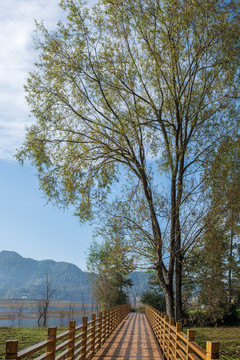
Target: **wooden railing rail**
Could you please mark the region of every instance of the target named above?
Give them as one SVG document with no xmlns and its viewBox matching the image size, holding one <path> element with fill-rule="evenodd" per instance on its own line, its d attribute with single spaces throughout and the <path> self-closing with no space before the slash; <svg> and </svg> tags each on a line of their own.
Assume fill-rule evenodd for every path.
<svg viewBox="0 0 240 360">
<path fill-rule="evenodd" d="M 95 313 L 91 315 L 91 319 L 89 322 L 87 316 L 82 318 L 82 325 L 76 327 L 76 321 L 71 320 L 69 323 L 69 329 L 65 332 L 57 335 L 57 327 L 48 327 L 47 340 L 46 340 L 21 351 L 18 351 L 18 340 L 6 340 L 6 351 L 5 360 L 20 360 L 32 356 L 38 360 L 60 360 L 64 359 L 73 360 L 89 360 L 94 356 L 95 352 L 99 350 L 102 345 L 116 328 L 129 313 L 130 311 L 130 305 L 121 305 L 103 313 L 99 312 L 97 318 Z"/>
<path fill-rule="evenodd" d="M 154 333 L 159 344 L 165 359 L 168 360 L 206 360 L 219 359 L 219 352 L 220 344 L 216 342 L 207 341 L 206 346 L 206 350 L 199 345 L 195 341 L 195 330 L 187 330 L 187 336 L 182 331 L 182 323 L 178 322 L 176 324 L 174 319 L 169 319 L 168 317 L 152 307 L 146 304 L 145 309 L 146 315 Z"/>
</svg>

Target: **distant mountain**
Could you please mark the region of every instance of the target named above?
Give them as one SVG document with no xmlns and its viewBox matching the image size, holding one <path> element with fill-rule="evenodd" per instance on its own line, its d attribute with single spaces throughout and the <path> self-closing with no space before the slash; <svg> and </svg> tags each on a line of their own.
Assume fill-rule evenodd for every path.
<svg viewBox="0 0 240 360">
<path fill-rule="evenodd" d="M 84 297 L 85 302 L 89 300 L 89 285 L 86 272 L 84 272 L 75 265 L 65 262 L 58 262 L 51 260 L 47 260 L 39 261 L 28 258 L 24 258 L 15 252 L 9 251 L 2 251 L 0 254 L 0 297 L 21 298 L 22 296 L 30 298 L 36 298 L 44 296 L 46 287 L 46 275 L 47 273 L 52 280 L 52 290 L 54 290 L 54 299 L 75 300 L 80 300 Z"/>
<path fill-rule="evenodd" d="M 148 282 L 150 275 L 150 273 L 148 273 L 141 271 L 135 271 L 130 274 L 129 273 L 129 278 L 131 279 L 133 284 L 132 293 L 134 293 L 137 295 L 135 296 L 140 296 L 142 292 L 146 290 L 148 287 Z"/>
<path fill-rule="evenodd" d="M 46 273 L 52 278 L 52 290 L 54 290 L 53 298 L 61 300 L 82 301 L 84 300 L 85 303 L 90 301 L 90 286 L 87 273 L 78 268 L 77 266 L 66 262 L 58 262 L 51 260 L 36 261 L 30 258 L 24 258 L 15 252 L 9 251 L 2 251 L 0 254 L 0 298 L 19 298 L 26 297 L 30 299 L 34 299 L 44 297 L 46 286 Z M 150 275 L 142 272 L 134 272 L 128 276 L 132 279 L 134 291 L 138 297 L 148 286 L 147 282 Z"/>
</svg>

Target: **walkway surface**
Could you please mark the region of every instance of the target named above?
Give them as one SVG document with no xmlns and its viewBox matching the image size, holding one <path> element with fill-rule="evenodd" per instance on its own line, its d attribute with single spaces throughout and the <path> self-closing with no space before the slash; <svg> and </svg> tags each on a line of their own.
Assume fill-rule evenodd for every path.
<svg viewBox="0 0 240 360">
<path fill-rule="evenodd" d="M 104 344 L 101 348 L 93 358 L 93 360 L 100 360 L 104 359 L 109 360 L 150 360 L 161 359 L 163 360 L 163 356 L 151 328 L 145 315 L 146 314 L 135 313 L 131 313 L 118 327 Z"/>
</svg>

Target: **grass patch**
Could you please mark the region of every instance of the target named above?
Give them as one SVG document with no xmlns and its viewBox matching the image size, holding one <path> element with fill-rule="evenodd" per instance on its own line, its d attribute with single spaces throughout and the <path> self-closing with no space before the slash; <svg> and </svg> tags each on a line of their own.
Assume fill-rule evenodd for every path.
<svg viewBox="0 0 240 360">
<path fill-rule="evenodd" d="M 220 342 L 220 358 L 223 360 L 236 360 L 240 358 L 240 327 L 220 327 L 216 328 L 212 327 L 198 327 L 193 329 L 197 330 L 196 331 L 196 342 L 204 348 L 206 347 L 206 341 L 216 341 Z M 186 332 L 186 329 L 183 330 Z"/>
<path fill-rule="evenodd" d="M 41 327 L 0 327 L 0 359 L 3 360 L 5 357 L 5 344 L 6 340 L 11 340 L 15 339 L 18 340 L 18 351 L 24 350 L 25 349 L 31 346 L 47 339 L 47 328 Z M 67 330 L 69 328 L 63 327 L 59 327 L 58 329 L 57 327 L 58 333 L 58 334 L 63 332 Z"/>
</svg>

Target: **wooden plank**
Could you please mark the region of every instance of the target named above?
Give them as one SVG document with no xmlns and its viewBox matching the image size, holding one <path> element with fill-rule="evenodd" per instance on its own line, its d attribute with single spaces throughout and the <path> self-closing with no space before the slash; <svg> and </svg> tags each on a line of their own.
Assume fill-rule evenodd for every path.
<svg viewBox="0 0 240 360">
<path fill-rule="evenodd" d="M 96 354 L 93 358 L 93 360 L 121 360 L 125 359 L 134 360 L 138 359 L 141 360 L 152 360 L 159 359 L 163 360 L 163 356 L 159 346 L 145 315 L 146 314 L 135 313 L 131 313 L 116 329 L 106 342 Z"/>
</svg>

